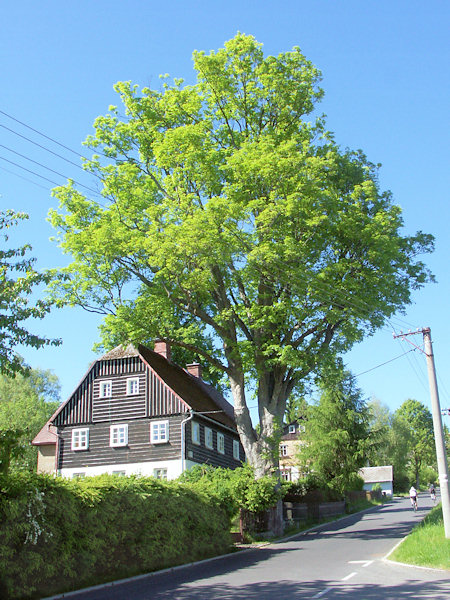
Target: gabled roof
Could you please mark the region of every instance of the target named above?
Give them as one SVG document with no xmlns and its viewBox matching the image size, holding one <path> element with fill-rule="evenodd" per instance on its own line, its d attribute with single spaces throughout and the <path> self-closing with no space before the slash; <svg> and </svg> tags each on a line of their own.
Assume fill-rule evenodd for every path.
<svg viewBox="0 0 450 600">
<path fill-rule="evenodd" d="M 42 445 L 57 444 L 57 434 L 56 427 L 48 421 L 44 427 L 40 431 L 33 440 L 32 443 L 34 445 Z"/>
<path fill-rule="evenodd" d="M 132 357 L 140 357 L 175 394 L 192 410 L 231 428 L 236 429 L 233 406 L 227 401 L 219 391 L 199 378 L 192 375 L 184 369 L 168 360 L 163 356 L 141 345 L 136 348 L 131 344 L 126 347 L 121 345 L 108 352 L 91 364 L 87 372 L 81 380 L 77 387 L 67 400 L 61 404 L 46 424 L 32 441 L 32 445 L 39 445 L 57 443 L 56 427 L 51 424 L 56 417 L 74 396 L 76 391 L 91 375 L 96 364 L 103 361 Z"/>
<path fill-rule="evenodd" d="M 206 383 L 201 379 L 190 374 L 184 369 L 168 360 L 161 355 L 139 344 L 138 349 L 139 354 L 144 360 L 171 389 L 193 410 L 219 422 L 229 427 L 235 428 L 234 411 L 233 406 L 212 386 Z"/>
<path fill-rule="evenodd" d="M 376 467 L 365 467 L 360 469 L 359 474 L 363 478 L 365 483 L 389 482 L 393 481 L 393 466 L 378 466 Z"/>
</svg>

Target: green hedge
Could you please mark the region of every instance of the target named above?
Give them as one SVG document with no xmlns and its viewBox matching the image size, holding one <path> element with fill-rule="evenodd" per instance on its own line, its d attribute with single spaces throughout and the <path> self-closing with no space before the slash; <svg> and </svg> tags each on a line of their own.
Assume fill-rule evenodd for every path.
<svg viewBox="0 0 450 600">
<path fill-rule="evenodd" d="M 213 556 L 227 551 L 230 545 L 229 517 L 214 498 L 177 482 L 162 482 L 152 478 L 130 478 L 105 475 L 81 480 L 65 480 L 61 478 L 23 473 L 0 477 L 0 597 L 7 599 L 40 597 L 105 581 L 160 569 Z"/>
</svg>

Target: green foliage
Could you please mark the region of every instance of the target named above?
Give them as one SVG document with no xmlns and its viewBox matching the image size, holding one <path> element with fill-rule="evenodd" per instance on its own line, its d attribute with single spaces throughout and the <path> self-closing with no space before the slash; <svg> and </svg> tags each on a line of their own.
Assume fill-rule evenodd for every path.
<svg viewBox="0 0 450 600">
<path fill-rule="evenodd" d="M 368 451 L 372 442 L 369 433 L 369 413 L 360 391 L 355 385 L 354 380 L 343 368 L 341 363 L 324 370 L 320 384 L 321 394 L 318 404 L 310 407 L 304 437 L 306 443 L 300 446 L 299 458 L 302 471 L 312 473 L 320 488 L 330 487 L 340 494 L 350 489 L 355 479 L 355 473 L 366 463 Z"/>
<path fill-rule="evenodd" d="M 37 318 L 41 319 L 49 312 L 52 302 L 38 300 L 34 303 L 30 302 L 30 296 L 40 284 L 49 282 L 50 276 L 46 274 L 38 273 L 34 268 L 35 259 L 24 257 L 32 247 L 27 244 L 18 248 L 0 248 L 0 373 L 13 374 L 18 371 L 23 372 L 24 368 L 23 362 L 15 352 L 15 347 L 20 344 L 38 348 L 49 344 L 58 345 L 60 340 L 52 340 L 30 333 L 25 327 L 23 322 L 31 318 Z M 23 213 L 16 213 L 11 210 L 0 210 L 0 230 L 9 229 L 19 221 L 29 217 Z M 5 243 L 8 241 L 8 234 L 0 233 Z"/>
<path fill-rule="evenodd" d="M 389 557 L 389 559 L 400 562 L 428 567 L 450 570 L 450 539 L 445 538 L 442 509 L 441 504 L 431 510 L 424 519 Z"/>
<path fill-rule="evenodd" d="M 229 520 L 226 513 L 200 491 L 175 482 L 162 482 L 152 478 L 142 478 L 103 476 L 81 480 L 65 480 L 48 476 L 22 473 L 0 478 L 0 580 L 3 587 L 0 591 L 1 598 L 12 599 L 46 595 L 95 583 L 159 569 L 222 553 L 229 548 Z"/>
<path fill-rule="evenodd" d="M 1 436 L 9 432 L 9 439 L 13 434 L 17 443 L 13 444 L 14 449 L 11 455 L 11 470 L 21 470 L 36 471 L 37 457 L 37 451 L 30 443 L 59 405 L 60 386 L 57 377 L 50 371 L 32 369 L 23 374 L 18 372 L 14 376 L 0 375 L 0 456 L 6 448 L 6 438 Z"/>
<path fill-rule="evenodd" d="M 423 404 L 416 400 L 412 399 L 407 399 L 395 413 L 396 419 L 404 431 L 405 453 L 407 471 L 417 488 L 420 486 L 420 472 L 423 466 L 434 464 L 436 460 L 435 455 L 435 450 L 433 421 L 431 413 Z"/>
<path fill-rule="evenodd" d="M 390 193 L 379 190 L 378 169 L 361 151 L 341 150 L 327 130 L 324 118 L 312 114 L 323 93 L 319 86 L 321 72 L 296 48 L 276 56 L 264 56 L 262 46 L 250 35 L 238 34 L 215 53 L 194 52 L 195 85 L 165 78 L 161 89 L 139 89 L 128 81 L 115 85 L 124 108 L 111 107 L 109 113 L 95 120 L 95 134 L 85 142 L 95 153 L 84 167 L 103 182 L 104 205 L 85 197 L 71 183 L 54 191 L 61 208 L 50 215 L 61 249 L 72 257 L 71 264 L 54 275 L 53 298 L 61 304 L 80 305 L 105 315 L 101 333 L 106 348 L 129 341 L 136 343 L 160 337 L 207 361 L 211 369 L 229 376 L 243 446 L 258 472 L 272 472 L 278 458 L 261 457 L 276 424 L 283 421 L 287 399 L 296 388 L 302 394 L 304 381 L 327 356 L 342 352 L 385 323 L 387 318 L 410 303 L 412 291 L 433 278 L 417 256 L 433 249 L 433 237 L 420 232 L 404 237 L 401 209 L 393 203 Z M 244 394 L 251 389 L 258 395 L 260 431 L 254 431 Z"/>
<path fill-rule="evenodd" d="M 276 504 L 282 493 L 277 478 L 266 476 L 255 480 L 254 470 L 247 464 L 234 470 L 212 467 L 205 465 L 199 465 L 183 473 L 179 480 L 191 484 L 194 488 L 202 491 L 210 497 L 216 498 L 222 508 L 232 517 L 241 509 L 256 513 L 269 509 Z"/>
</svg>

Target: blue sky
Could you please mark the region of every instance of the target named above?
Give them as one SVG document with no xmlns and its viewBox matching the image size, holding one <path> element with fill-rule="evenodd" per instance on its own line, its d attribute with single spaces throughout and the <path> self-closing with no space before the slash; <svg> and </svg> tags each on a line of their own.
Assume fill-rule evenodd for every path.
<svg viewBox="0 0 450 600">
<path fill-rule="evenodd" d="M 11 234 L 11 243 L 31 242 L 39 269 L 65 264 L 65 259 L 49 239 L 53 233 L 46 219 L 49 208 L 57 206 L 49 191 L 55 185 L 15 165 L 19 165 L 59 184 L 69 177 L 89 186 L 97 185 L 75 165 L 80 163 L 76 153 L 83 153 L 81 142 L 91 133 L 93 120 L 118 101 L 112 84 L 127 79 L 141 86 L 160 87 L 159 75 L 165 73 L 193 82 L 192 51 L 218 49 L 238 31 L 254 35 L 269 55 L 299 47 L 322 72 L 325 97 L 320 107 L 341 146 L 364 150 L 371 162 L 382 163 L 380 179 L 382 189 L 391 189 L 395 202 L 403 208 L 406 232 L 425 231 L 436 236 L 436 252 L 425 259 L 438 281 L 417 292 L 406 315 L 397 315 L 388 327 L 358 345 L 344 358 L 353 374 L 367 372 L 357 378 L 366 398 L 377 397 L 394 411 L 406 398 L 415 398 L 430 406 L 425 357 L 417 350 L 374 370 L 412 347 L 392 337 L 392 327 L 396 332 L 431 326 L 442 407 L 450 407 L 450 376 L 448 365 L 450 343 L 448 262 L 450 255 L 449 161 L 450 51 L 450 3 L 444 0 L 417 1 L 291 0 L 239 0 L 155 1 L 83 0 L 76 2 L 18 0 L 2 3 L 0 49 L 0 207 L 29 212 L 30 219 Z M 32 327 L 36 332 L 63 339 L 63 346 L 37 351 L 20 349 L 31 366 L 52 369 L 61 380 L 63 399 L 71 393 L 95 356 L 91 348 L 98 338 L 99 317 L 74 308 L 55 312 Z M 11 116 L 71 149 L 66 150 L 6 116 Z M 75 163 L 71 164 L 18 136 L 17 132 Z M 58 175 L 11 152 L 12 150 L 54 170 Z M 411 337 L 420 347 L 422 335 Z"/>
</svg>

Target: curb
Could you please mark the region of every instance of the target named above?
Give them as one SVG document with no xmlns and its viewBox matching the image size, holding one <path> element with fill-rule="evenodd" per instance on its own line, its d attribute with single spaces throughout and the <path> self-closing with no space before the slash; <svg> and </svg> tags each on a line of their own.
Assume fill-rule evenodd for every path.
<svg viewBox="0 0 450 600">
<path fill-rule="evenodd" d="M 389 557 L 406 539 L 409 536 L 404 536 L 382 559 L 382 561 L 390 564 L 405 567 L 428 571 L 443 573 L 449 573 L 449 570 L 417 565 L 390 560 Z"/>
</svg>

